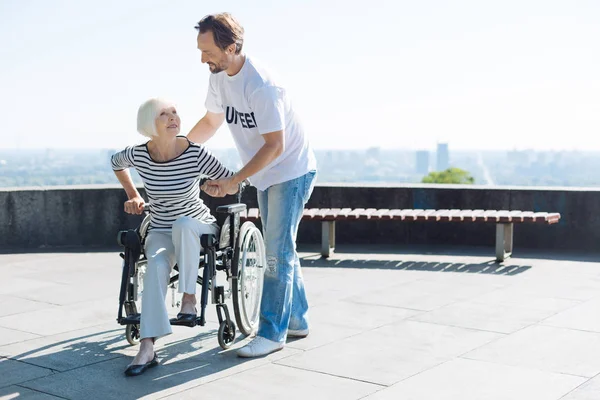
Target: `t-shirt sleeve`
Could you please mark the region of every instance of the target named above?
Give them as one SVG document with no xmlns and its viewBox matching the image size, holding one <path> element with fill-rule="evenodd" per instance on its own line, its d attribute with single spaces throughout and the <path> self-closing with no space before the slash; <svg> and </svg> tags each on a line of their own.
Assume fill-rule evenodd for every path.
<svg viewBox="0 0 600 400">
<path fill-rule="evenodd" d="M 257 127 L 260 134 L 265 134 L 276 131 L 284 130 L 285 126 L 285 91 L 281 88 L 271 86 L 262 88 L 253 93 L 250 100 L 250 106 L 253 112 Z"/>
<path fill-rule="evenodd" d="M 200 174 L 213 180 L 215 180 L 232 176 L 234 173 L 223 165 L 207 148 L 200 144 L 200 150 L 198 154 L 198 169 Z"/>
<path fill-rule="evenodd" d="M 129 168 L 134 167 L 134 147 L 126 147 L 125 149 L 112 155 L 111 160 L 111 165 L 113 170 L 123 170 Z"/>
<path fill-rule="evenodd" d="M 205 103 L 205 108 L 209 111 L 215 113 L 224 113 L 221 97 L 217 89 L 217 84 L 215 75 L 211 75 L 209 82 L 206 100 Z"/>
</svg>

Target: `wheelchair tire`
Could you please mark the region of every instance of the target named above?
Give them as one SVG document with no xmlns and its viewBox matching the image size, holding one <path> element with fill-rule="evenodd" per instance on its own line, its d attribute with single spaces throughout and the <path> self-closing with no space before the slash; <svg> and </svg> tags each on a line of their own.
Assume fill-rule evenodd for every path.
<svg viewBox="0 0 600 400">
<path fill-rule="evenodd" d="M 126 339 L 130 345 L 134 346 L 140 343 L 140 326 L 138 325 L 130 324 L 126 326 L 125 335 L 126 335 Z"/>
<path fill-rule="evenodd" d="M 231 347 L 235 340 L 236 327 L 233 321 L 230 321 L 228 325 L 227 321 L 226 321 L 222 321 L 220 325 L 218 331 L 218 342 L 221 348 L 225 350 Z"/>
<path fill-rule="evenodd" d="M 247 221 L 241 226 L 237 240 L 235 251 L 239 253 L 237 255 L 238 265 L 238 275 L 237 279 L 233 280 L 232 289 L 233 303 L 234 313 L 238 328 L 243 335 L 249 336 L 257 329 L 260 316 L 260 303 L 262 294 L 263 282 L 263 277 L 266 264 L 266 254 L 265 247 L 262 235 L 259 229 L 251 222 Z"/>
</svg>

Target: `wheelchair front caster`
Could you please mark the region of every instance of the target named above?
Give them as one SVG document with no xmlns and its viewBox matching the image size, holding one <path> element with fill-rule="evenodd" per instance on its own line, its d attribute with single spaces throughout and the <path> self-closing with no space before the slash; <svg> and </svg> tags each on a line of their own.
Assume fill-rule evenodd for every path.
<svg viewBox="0 0 600 400">
<path fill-rule="evenodd" d="M 236 326 L 233 321 L 228 321 L 230 322 L 226 321 L 221 322 L 218 331 L 218 342 L 222 349 L 226 350 L 226 349 L 230 348 L 233 343 L 235 339 Z"/>
<path fill-rule="evenodd" d="M 128 324 L 125 331 L 126 339 L 130 345 L 134 346 L 140 343 L 140 329 L 139 325 L 132 324 Z"/>
</svg>

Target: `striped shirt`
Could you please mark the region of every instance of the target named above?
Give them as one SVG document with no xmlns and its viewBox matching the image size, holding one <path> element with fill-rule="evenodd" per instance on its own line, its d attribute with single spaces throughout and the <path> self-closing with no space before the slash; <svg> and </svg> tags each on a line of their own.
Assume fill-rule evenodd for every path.
<svg viewBox="0 0 600 400">
<path fill-rule="evenodd" d="M 188 216 L 205 223 L 215 223 L 215 219 L 210 213 L 209 209 L 200 198 L 200 178 L 207 177 L 214 180 L 232 176 L 233 172 L 228 169 L 202 145 L 190 142 L 188 147 L 180 156 L 165 162 L 154 161 L 149 154 L 147 144 L 128 147 L 112 156 L 111 161 L 113 171 L 134 167 L 142 179 L 150 205 L 150 212 L 151 218 L 148 230 L 170 230 L 176 219 L 181 216 Z"/>
</svg>

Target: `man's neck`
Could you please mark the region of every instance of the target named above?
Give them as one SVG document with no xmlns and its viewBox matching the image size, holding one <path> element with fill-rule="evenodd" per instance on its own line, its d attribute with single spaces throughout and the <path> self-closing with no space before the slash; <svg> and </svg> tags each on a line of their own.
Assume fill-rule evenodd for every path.
<svg viewBox="0 0 600 400">
<path fill-rule="evenodd" d="M 228 76 L 234 76 L 238 73 L 239 73 L 245 63 L 246 57 L 243 53 L 239 53 L 241 54 L 236 55 L 234 60 L 229 67 L 225 72 L 226 72 Z"/>
</svg>

